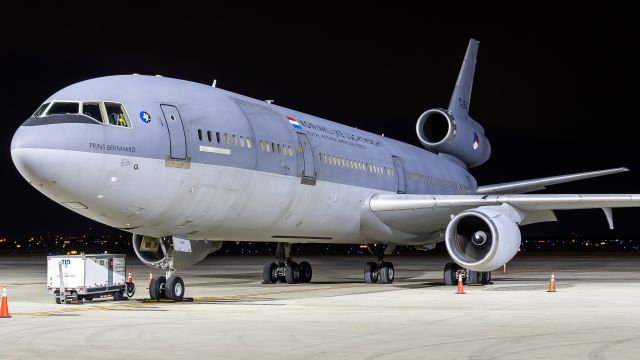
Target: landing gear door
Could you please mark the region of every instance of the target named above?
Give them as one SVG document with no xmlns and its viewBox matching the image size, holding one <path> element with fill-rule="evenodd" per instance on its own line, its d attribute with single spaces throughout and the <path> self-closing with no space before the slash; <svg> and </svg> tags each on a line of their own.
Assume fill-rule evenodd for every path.
<svg viewBox="0 0 640 360">
<path fill-rule="evenodd" d="M 398 157 L 393 155 L 393 159 L 396 170 L 398 184 L 397 189 L 397 193 L 400 194 L 405 194 L 406 192 L 406 184 L 404 166 L 403 168 L 402 160 Z"/>
<path fill-rule="evenodd" d="M 316 185 L 316 174 L 314 162 L 314 156 L 312 150 L 311 145 L 308 138 L 305 134 L 301 133 L 297 133 L 298 141 L 297 152 L 296 157 L 297 157 L 299 166 L 298 167 L 300 173 L 301 179 L 301 183 L 307 185 Z"/>
<path fill-rule="evenodd" d="M 171 105 L 160 105 L 169 131 L 170 143 L 170 158 L 173 159 L 185 160 L 187 159 L 185 134 L 181 117 L 176 107 Z"/>
</svg>

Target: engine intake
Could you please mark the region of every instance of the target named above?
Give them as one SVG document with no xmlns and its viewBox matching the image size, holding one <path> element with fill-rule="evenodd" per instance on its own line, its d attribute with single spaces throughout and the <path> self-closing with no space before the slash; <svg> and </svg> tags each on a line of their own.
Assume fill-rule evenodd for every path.
<svg viewBox="0 0 640 360">
<path fill-rule="evenodd" d="M 167 237 L 159 238 L 134 234 L 132 243 L 136 256 L 147 266 L 163 269 L 170 269 L 175 270 L 189 266 L 201 261 L 209 254 L 220 249 L 224 245 L 222 241 L 199 240 L 197 241 L 184 239 L 175 237 Z"/>
<path fill-rule="evenodd" d="M 416 125 L 416 130 L 419 140 L 426 149 L 436 152 L 444 153 L 455 156 L 464 162 L 467 166 L 472 167 L 478 166 L 484 163 L 489 159 L 491 151 L 490 143 L 484 134 L 484 130 L 480 124 L 465 114 L 463 118 L 459 119 L 453 115 L 451 111 L 443 109 L 430 109 L 423 113 L 419 118 Z"/>
<path fill-rule="evenodd" d="M 447 250 L 452 259 L 461 266 L 468 269 L 478 271 L 491 271 L 505 264 L 515 256 L 521 243 L 521 236 L 519 227 L 509 211 L 504 206 L 487 206 L 474 209 L 463 211 L 452 219 L 447 228 L 445 236 L 445 242 Z"/>
</svg>

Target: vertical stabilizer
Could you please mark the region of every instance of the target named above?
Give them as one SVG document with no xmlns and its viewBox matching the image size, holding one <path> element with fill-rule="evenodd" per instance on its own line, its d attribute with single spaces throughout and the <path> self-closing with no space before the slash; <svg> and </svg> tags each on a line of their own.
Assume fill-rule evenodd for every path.
<svg viewBox="0 0 640 360">
<path fill-rule="evenodd" d="M 455 115 L 463 115 L 466 117 L 469 108 L 476 62 L 479 43 L 476 39 L 470 39 L 465 55 L 448 108 Z"/>
</svg>

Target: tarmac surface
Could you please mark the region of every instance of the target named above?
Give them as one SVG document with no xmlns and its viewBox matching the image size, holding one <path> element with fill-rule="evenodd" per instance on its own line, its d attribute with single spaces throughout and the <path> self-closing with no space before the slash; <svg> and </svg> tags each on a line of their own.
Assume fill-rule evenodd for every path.
<svg viewBox="0 0 640 360">
<path fill-rule="evenodd" d="M 133 300 L 117 302 L 107 298 L 81 304 L 55 304 L 53 297 L 46 292 L 46 256 L 0 256 L 0 286 L 7 288 L 11 319 L 0 319 L 0 359 L 36 359 L 58 357 L 108 359 L 282 359 L 286 358 L 403 359 L 636 359 L 640 358 L 640 255 L 559 255 L 518 256 L 508 264 L 508 274 L 493 271 L 493 285 L 466 286 L 464 295 L 455 294 L 456 287 L 443 286 L 442 269 L 448 258 L 442 255 L 424 255 L 388 257 L 395 265 L 396 281 L 390 285 L 366 285 L 362 280 L 363 265 L 370 257 L 298 256 L 295 261 L 309 260 L 313 267 L 313 279 L 311 284 L 261 284 L 261 266 L 272 258 L 253 256 L 212 256 L 180 273 L 186 283 L 186 295 L 196 298 L 192 303 L 140 302 L 148 293 L 146 289 L 150 270 L 133 257 L 128 258 L 138 290 Z M 546 292 L 552 271 L 556 276 L 557 293 Z"/>
</svg>

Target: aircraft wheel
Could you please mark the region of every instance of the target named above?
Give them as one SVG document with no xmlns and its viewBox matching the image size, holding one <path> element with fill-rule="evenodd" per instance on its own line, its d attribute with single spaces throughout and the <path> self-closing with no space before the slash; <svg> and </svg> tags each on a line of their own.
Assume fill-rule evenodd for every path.
<svg viewBox="0 0 640 360">
<path fill-rule="evenodd" d="M 375 283 L 378 281 L 379 274 L 377 266 L 375 262 L 368 262 L 365 264 L 364 273 L 364 278 L 365 282 L 370 284 Z"/>
<path fill-rule="evenodd" d="M 481 275 L 481 284 L 485 285 L 487 284 L 491 284 L 491 275 L 492 275 L 491 271 L 487 271 L 489 272 L 482 272 Z"/>
<path fill-rule="evenodd" d="M 276 263 L 270 262 L 271 263 L 266 263 L 263 268 L 263 283 L 266 284 L 272 284 L 278 282 L 278 278 L 277 269 L 278 267 Z"/>
<path fill-rule="evenodd" d="M 183 300 L 185 288 L 183 280 L 178 276 L 172 276 L 167 279 L 164 291 L 167 299 L 179 302 Z"/>
<path fill-rule="evenodd" d="M 124 292 L 123 290 L 120 290 L 113 292 L 113 297 L 114 301 L 119 301 L 123 300 Z"/>
<path fill-rule="evenodd" d="M 62 302 L 60 296 L 60 291 L 55 291 L 54 296 L 55 294 L 55 300 L 56 304 L 61 304 Z"/>
<path fill-rule="evenodd" d="M 389 284 L 393 283 L 394 279 L 394 268 L 392 263 L 388 262 L 383 262 L 380 267 L 379 271 L 380 275 L 380 279 L 381 283 L 385 284 Z"/>
<path fill-rule="evenodd" d="M 444 281 L 445 285 L 451 286 L 453 285 L 457 285 L 457 272 L 460 268 L 461 267 L 457 264 L 453 262 L 450 262 L 445 265 L 444 272 Z"/>
<path fill-rule="evenodd" d="M 308 262 L 304 261 L 298 265 L 299 275 L 299 281 L 302 283 L 308 283 L 311 281 L 312 275 L 312 268 L 311 266 Z"/>
<path fill-rule="evenodd" d="M 298 266 L 295 262 L 289 262 L 285 267 L 285 279 L 288 285 L 289 284 L 294 284 L 298 282 L 300 278 L 300 274 Z"/>
<path fill-rule="evenodd" d="M 161 276 L 155 275 L 152 279 L 149 289 L 149 295 L 152 300 L 158 300 L 165 297 L 165 286 L 166 280 L 165 276 L 159 275 Z"/>
</svg>

